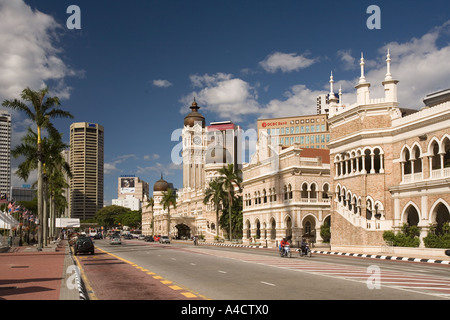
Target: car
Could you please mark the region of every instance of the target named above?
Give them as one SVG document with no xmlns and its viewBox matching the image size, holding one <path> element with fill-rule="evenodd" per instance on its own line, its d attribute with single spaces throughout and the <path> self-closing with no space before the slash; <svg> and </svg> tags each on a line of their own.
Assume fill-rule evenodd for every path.
<svg viewBox="0 0 450 320">
<path fill-rule="evenodd" d="M 91 238 L 86 236 L 79 236 L 74 245 L 74 255 L 76 255 L 80 252 L 86 253 L 88 252 L 92 254 L 93 255 L 95 251 L 94 246 L 94 244 Z"/>
<path fill-rule="evenodd" d="M 154 235 L 154 241 L 157 242 L 159 241 L 161 236 L 160 235 L 156 235 L 155 237 Z"/>
<path fill-rule="evenodd" d="M 141 234 L 141 235 L 138 236 L 139 241 L 140 240 L 144 240 L 145 238 L 145 236 Z"/>
<path fill-rule="evenodd" d="M 162 236 L 159 240 L 160 243 L 166 243 L 170 244 L 170 240 L 168 236 Z"/>
<path fill-rule="evenodd" d="M 154 240 L 155 239 L 151 236 L 145 236 L 144 240 L 147 242 L 153 242 Z"/>
<path fill-rule="evenodd" d="M 127 240 L 133 239 L 133 236 L 130 234 L 124 234 L 123 237 L 125 239 L 129 239 Z"/>
<path fill-rule="evenodd" d="M 121 244 L 121 240 L 119 235 L 112 235 L 110 239 L 110 243 L 111 245 L 116 244 Z"/>
</svg>

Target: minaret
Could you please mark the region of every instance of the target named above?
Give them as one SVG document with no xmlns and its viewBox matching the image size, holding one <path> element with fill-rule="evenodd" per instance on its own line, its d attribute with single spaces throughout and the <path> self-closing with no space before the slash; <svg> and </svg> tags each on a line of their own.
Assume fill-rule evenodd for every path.
<svg viewBox="0 0 450 320">
<path fill-rule="evenodd" d="M 360 64 L 361 68 L 361 74 L 358 85 L 355 87 L 357 90 L 357 104 L 360 105 L 368 104 L 370 100 L 370 93 L 369 91 L 370 83 L 366 81 L 366 80 L 364 72 L 364 64 L 365 66 L 364 60 L 363 53 L 361 53 L 361 60 Z"/>
<path fill-rule="evenodd" d="M 387 64 L 387 72 L 385 78 L 385 79 L 382 83 L 384 87 L 385 93 L 385 102 L 397 102 L 397 84 L 399 81 L 392 78 L 390 63 L 391 61 L 389 48 L 388 50 L 386 62 Z"/>
<path fill-rule="evenodd" d="M 338 100 L 335 95 L 334 93 L 334 89 L 333 85 L 334 85 L 333 73 L 331 71 L 330 82 L 330 88 L 329 99 L 330 112 L 331 110 L 336 111 L 338 111 L 337 104 Z"/>
</svg>

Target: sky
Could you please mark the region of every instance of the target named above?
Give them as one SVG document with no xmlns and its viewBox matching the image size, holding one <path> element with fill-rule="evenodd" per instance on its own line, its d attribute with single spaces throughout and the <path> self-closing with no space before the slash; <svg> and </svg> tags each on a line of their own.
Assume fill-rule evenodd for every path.
<svg viewBox="0 0 450 320">
<path fill-rule="evenodd" d="M 134 175 L 149 183 L 151 188 L 161 175 L 180 190 L 182 186 L 182 169 L 171 158 L 172 151 L 180 142 L 179 133 L 194 96 L 207 123 L 230 120 L 247 130 L 256 129 L 256 119 L 315 114 L 317 95 L 329 92 L 329 73 L 333 72 L 335 92 L 342 87 L 344 104 L 356 103 L 355 89 L 360 73 L 359 58 L 364 54 L 366 79 L 371 83 L 371 98 L 383 97 L 382 83 L 386 72 L 386 52 L 390 50 L 392 76 L 398 80 L 398 96 L 401 107 L 419 109 L 426 94 L 450 88 L 450 2 L 446 0 L 373 1 L 353 0 L 330 1 L 270 0 L 145 0 L 120 1 L 116 0 L 0 0 L 0 101 L 19 97 L 21 91 L 28 86 L 36 90 L 48 85 L 51 95 L 61 98 L 61 108 L 72 113 L 75 119 L 55 119 L 54 124 L 69 144 L 69 129 L 72 122 L 96 122 L 105 127 L 105 204 L 117 197 L 117 184 L 119 175 Z M 31 124 L 22 114 L 9 110 L 13 119 L 12 147 L 18 144 Z M 34 183 L 32 176 L 26 183 L 13 175 L 12 186 Z M 16 171 L 21 159 L 12 159 L 12 172 Z M 71 5 L 76 5 L 80 12 L 68 10 Z M 374 4 L 379 10 L 367 10 Z"/>
</svg>

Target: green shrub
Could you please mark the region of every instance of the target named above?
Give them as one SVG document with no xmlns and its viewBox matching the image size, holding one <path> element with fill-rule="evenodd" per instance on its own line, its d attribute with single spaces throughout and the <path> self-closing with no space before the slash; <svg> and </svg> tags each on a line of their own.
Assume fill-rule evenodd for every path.
<svg viewBox="0 0 450 320">
<path fill-rule="evenodd" d="M 420 232 L 420 228 L 416 226 L 409 226 L 405 223 L 402 227 L 400 233 L 396 234 L 392 231 L 385 231 L 383 234 L 383 239 L 386 241 L 390 241 L 394 246 L 403 247 L 418 247 L 420 244 L 420 237 L 419 239 Z"/>
<path fill-rule="evenodd" d="M 444 249 L 450 248 L 450 226 L 449 222 L 445 222 L 443 226 L 442 231 L 441 233 L 436 233 L 436 228 L 433 226 L 430 227 L 430 230 L 428 234 L 424 239 L 424 241 L 425 247 L 430 248 L 446 248 Z"/>
</svg>

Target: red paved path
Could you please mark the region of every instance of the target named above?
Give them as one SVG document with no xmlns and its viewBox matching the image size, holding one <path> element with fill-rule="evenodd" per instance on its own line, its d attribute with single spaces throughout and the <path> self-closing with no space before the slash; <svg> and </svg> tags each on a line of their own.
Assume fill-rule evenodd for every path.
<svg viewBox="0 0 450 320">
<path fill-rule="evenodd" d="M 57 248 L 56 252 L 41 251 L 41 252 L 27 250 L 27 247 L 23 247 L 17 248 L 17 251 L 12 253 L 0 253 L 0 300 L 60 300 L 60 289 L 63 278 L 63 269 L 65 254 L 65 248 L 63 246 Z"/>
</svg>

